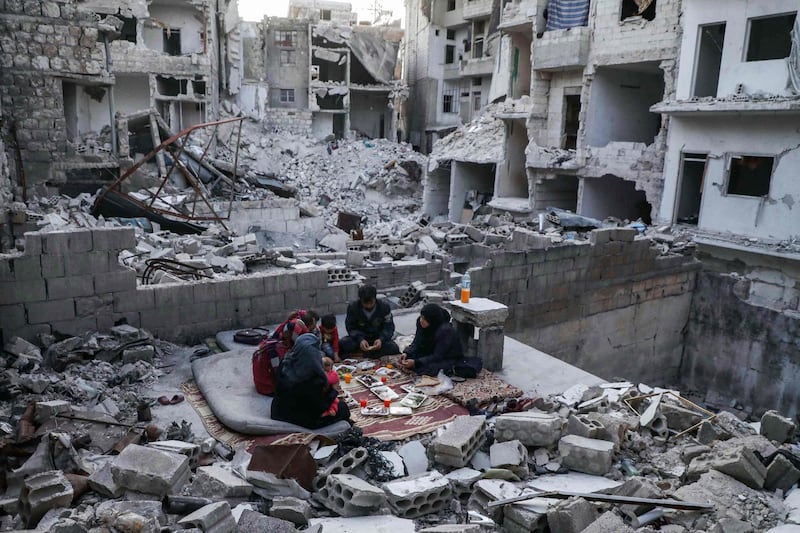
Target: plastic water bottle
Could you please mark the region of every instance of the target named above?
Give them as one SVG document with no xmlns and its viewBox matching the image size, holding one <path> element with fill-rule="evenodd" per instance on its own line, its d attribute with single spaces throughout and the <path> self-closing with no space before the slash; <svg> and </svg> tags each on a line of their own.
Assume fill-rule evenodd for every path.
<svg viewBox="0 0 800 533">
<path fill-rule="evenodd" d="M 467 271 L 461 279 L 461 303 L 469 303 L 470 297 L 471 284 L 470 275 Z"/>
</svg>

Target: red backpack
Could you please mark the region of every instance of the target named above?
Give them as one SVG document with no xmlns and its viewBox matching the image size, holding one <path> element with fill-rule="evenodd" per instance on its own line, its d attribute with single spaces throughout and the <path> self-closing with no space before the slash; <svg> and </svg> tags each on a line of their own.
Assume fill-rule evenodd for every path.
<svg viewBox="0 0 800 533">
<path fill-rule="evenodd" d="M 276 385 L 276 378 L 278 366 L 288 352 L 288 349 L 284 343 L 276 339 L 265 339 L 259 345 L 252 357 L 252 368 L 255 387 L 258 393 L 271 396 L 275 393 Z"/>
</svg>

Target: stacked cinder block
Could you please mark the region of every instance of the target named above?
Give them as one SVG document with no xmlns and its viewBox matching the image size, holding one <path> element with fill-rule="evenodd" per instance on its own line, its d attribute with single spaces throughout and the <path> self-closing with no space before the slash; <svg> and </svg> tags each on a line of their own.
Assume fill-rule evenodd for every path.
<svg viewBox="0 0 800 533">
<path fill-rule="evenodd" d="M 483 475 L 480 471 L 465 467 L 454 470 L 444 476 L 449 480 L 453 494 L 456 498 L 461 499 L 468 498 L 472 493 L 474 483 L 481 479 Z"/>
<path fill-rule="evenodd" d="M 340 474 L 347 474 L 362 464 L 367 459 L 368 455 L 366 448 L 360 447 L 352 450 L 332 464 L 325 468 L 324 471 L 316 476 L 313 481 L 313 485 L 316 490 L 320 490 L 326 486 L 327 477 Z"/>
<path fill-rule="evenodd" d="M 355 476 L 347 474 L 334 474 L 327 477 L 325 486 L 317 492 L 317 496 L 327 508 L 344 517 L 377 515 L 379 510 L 386 502 L 386 496 L 382 490 Z"/>
<path fill-rule="evenodd" d="M 465 467 L 472 457 L 485 440 L 486 424 L 485 416 L 466 416 L 459 416 L 448 426 L 446 430 L 433 441 L 434 460 L 442 464 L 457 467 Z"/>
<path fill-rule="evenodd" d="M 327 271 L 328 275 L 328 282 L 333 283 L 345 281 L 350 281 L 354 279 L 354 275 L 353 271 L 348 268 L 338 267 L 328 267 Z"/>
<path fill-rule="evenodd" d="M 405 292 L 400 298 L 400 305 L 403 307 L 408 307 L 419 301 L 423 290 L 426 288 L 425 284 L 419 281 L 414 281 L 408 288 Z"/>
<path fill-rule="evenodd" d="M 19 514 L 28 528 L 35 528 L 39 521 L 48 510 L 59 507 L 68 507 L 72 500 L 74 493 L 72 485 L 62 472 L 58 470 L 52 470 L 29 476 L 25 481 L 20 491 L 18 504 Z"/>
<path fill-rule="evenodd" d="M 526 446 L 539 447 L 546 447 L 556 443 L 561 436 L 562 419 L 557 415 L 528 411 L 517 413 L 509 413 L 498 416 L 495 420 L 495 439 L 501 442 L 505 441 L 518 440 Z"/>
<path fill-rule="evenodd" d="M 189 466 L 189 460 L 186 456 L 137 445 L 131 444 L 124 449 L 114 460 L 112 466 L 112 476 L 114 482 L 125 489 L 163 497 L 168 494 L 180 489 L 188 480 L 191 473 Z"/>
<path fill-rule="evenodd" d="M 414 518 L 446 509 L 449 505 L 452 497 L 450 482 L 436 470 L 424 474 L 386 483 L 384 489 L 390 505 L 395 513 L 402 518 Z"/>
</svg>

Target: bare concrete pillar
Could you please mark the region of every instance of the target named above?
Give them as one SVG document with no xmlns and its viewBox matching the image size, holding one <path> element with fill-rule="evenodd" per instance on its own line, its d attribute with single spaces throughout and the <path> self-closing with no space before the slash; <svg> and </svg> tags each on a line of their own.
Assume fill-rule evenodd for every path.
<svg viewBox="0 0 800 533">
<path fill-rule="evenodd" d="M 466 356 L 477 356 L 482 359 L 484 368 L 491 371 L 501 370 L 503 362 L 504 336 L 504 325 L 508 315 L 508 307 L 502 304 L 485 298 L 471 298 L 467 304 L 457 301 L 448 302 L 447 305 L 451 313 L 458 334 L 464 348 Z M 476 342 L 475 337 L 475 328 L 478 328 L 478 337 Z"/>
</svg>

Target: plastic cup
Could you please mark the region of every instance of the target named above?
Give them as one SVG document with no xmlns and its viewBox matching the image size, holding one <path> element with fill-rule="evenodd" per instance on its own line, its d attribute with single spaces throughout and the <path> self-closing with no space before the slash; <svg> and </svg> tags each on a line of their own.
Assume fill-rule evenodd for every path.
<svg viewBox="0 0 800 533">
<path fill-rule="evenodd" d="M 387 378 L 386 376 L 382 376 L 381 378 L 381 382 L 384 384 L 387 383 Z"/>
<path fill-rule="evenodd" d="M 367 406 L 367 400 L 363 399 L 361 400 L 360 401 L 360 407 L 362 408 L 366 408 Z"/>
<path fill-rule="evenodd" d="M 389 409 L 391 405 L 391 400 L 389 399 L 385 399 L 384 402 L 384 408 Z"/>
<path fill-rule="evenodd" d="M 351 382 L 352 377 L 350 373 L 348 373 L 344 375 L 344 379 L 346 384 L 350 384 Z"/>
</svg>

